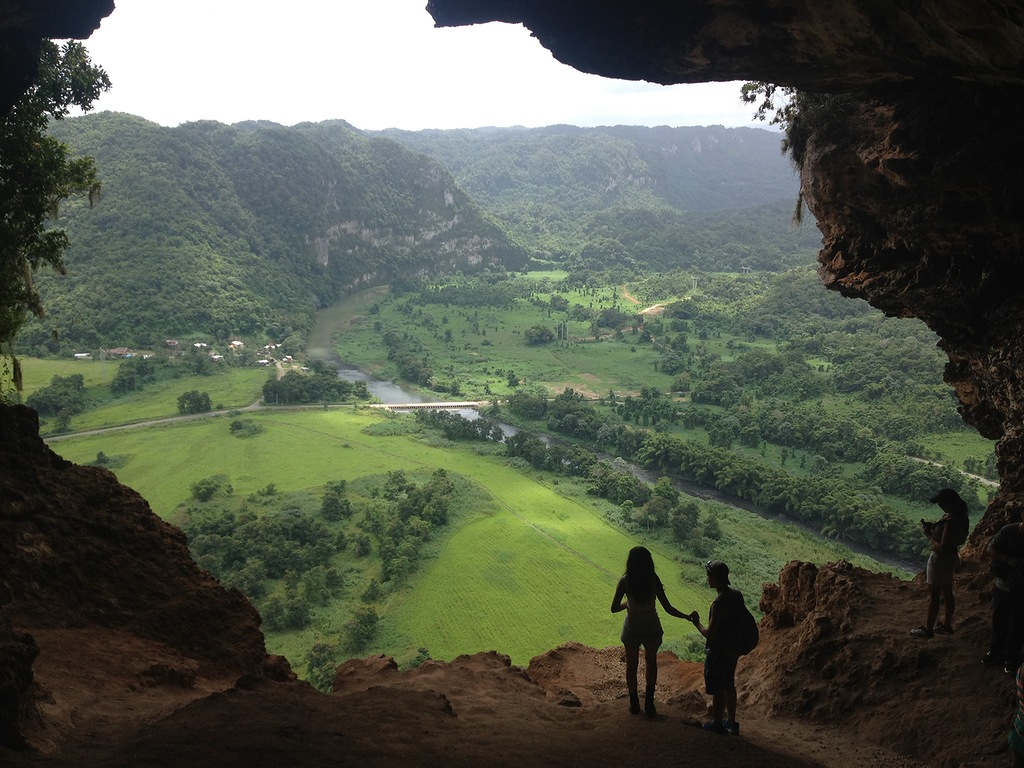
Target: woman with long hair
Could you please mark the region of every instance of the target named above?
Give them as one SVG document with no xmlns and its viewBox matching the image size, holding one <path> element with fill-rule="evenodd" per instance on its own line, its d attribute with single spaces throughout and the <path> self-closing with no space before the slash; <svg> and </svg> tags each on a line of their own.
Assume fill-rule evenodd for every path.
<svg viewBox="0 0 1024 768">
<path fill-rule="evenodd" d="M 665 594 L 664 588 L 656 572 L 651 552 L 642 546 L 635 546 L 628 553 L 625 572 L 618 582 L 611 606 L 611 612 L 616 613 L 625 610 L 626 614 L 620 638 L 624 646 L 626 659 L 626 679 L 629 696 L 631 714 L 637 714 L 641 711 L 638 693 L 638 671 L 640 646 L 644 646 L 646 682 L 644 710 L 647 717 L 654 718 L 657 714 L 654 699 L 657 676 L 657 653 L 662 641 L 663 632 L 656 608 L 656 599 L 661 604 L 667 613 L 678 618 L 689 619 L 689 615 L 681 612 L 671 605 Z"/>
<path fill-rule="evenodd" d="M 950 488 L 943 488 L 929 500 L 937 505 L 945 512 L 940 519 L 934 522 L 921 521 L 922 531 L 929 540 L 931 549 L 926 569 L 926 578 L 929 594 L 929 600 L 925 624 L 910 631 L 913 636 L 924 639 L 932 638 L 935 633 L 952 635 L 955 604 L 953 589 L 954 573 L 960 563 L 958 549 L 967 539 L 970 525 L 967 504 L 957 492 Z M 944 604 L 944 622 L 937 624 L 940 602 Z"/>
</svg>

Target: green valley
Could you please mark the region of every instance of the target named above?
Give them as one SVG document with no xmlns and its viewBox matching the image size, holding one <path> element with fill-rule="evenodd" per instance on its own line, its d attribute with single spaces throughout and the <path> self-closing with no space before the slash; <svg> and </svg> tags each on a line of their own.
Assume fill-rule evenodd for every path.
<svg viewBox="0 0 1024 768">
<path fill-rule="evenodd" d="M 166 129 L 128 115 L 105 113 L 66 121 L 52 130 L 79 152 L 96 156 L 105 194 L 95 209 L 68 206 L 68 277 L 37 276 L 48 319 L 32 322 L 18 341 L 24 373 L 23 401 L 36 409 L 52 448 L 71 461 L 108 468 L 186 533 L 194 559 L 226 585 L 243 591 L 260 611 L 269 647 L 322 689 L 340 659 L 371 653 L 391 654 L 404 666 L 495 648 L 520 663 L 565 641 L 614 646 L 620 622 L 607 609 L 630 546 L 651 547 L 671 600 L 683 610 L 705 610 L 711 598 L 701 564 L 712 557 L 728 561 L 750 605 L 788 560 L 843 560 L 907 576 L 925 561 L 917 520 L 934 512 L 924 500 L 946 485 L 960 491 L 979 515 L 993 475 L 992 445 L 963 426 L 942 373 L 943 358 L 926 328 L 824 290 L 812 268 L 817 232 L 790 224 L 797 184 L 773 133 L 751 129 L 483 129 L 465 132 L 364 132 L 342 122 L 298 125 L 193 123 Z M 336 375 L 339 360 L 428 398 L 487 401 L 472 420 L 445 411 L 398 415 L 370 408 L 367 386 Z M 703 643 L 690 624 L 667 621 L 666 648 L 698 659 Z"/>
</svg>

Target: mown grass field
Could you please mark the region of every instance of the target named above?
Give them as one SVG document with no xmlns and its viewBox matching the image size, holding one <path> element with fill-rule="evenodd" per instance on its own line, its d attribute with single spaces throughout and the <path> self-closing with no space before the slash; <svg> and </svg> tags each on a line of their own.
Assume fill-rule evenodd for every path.
<svg viewBox="0 0 1024 768">
<path fill-rule="evenodd" d="M 141 390 L 114 397 L 108 388 L 121 360 L 52 360 L 28 358 L 22 360 L 24 375 L 23 399 L 29 397 L 34 391 L 50 383 L 54 375 L 65 377 L 77 374 L 83 375 L 90 409 L 71 418 L 70 429 L 76 432 L 177 416 L 179 412 L 177 400 L 181 394 L 193 390 L 209 393 L 214 409 L 245 408 L 261 398 L 263 384 L 276 373 L 273 368 L 229 368 L 211 375 L 184 375 L 178 378 L 158 381 L 147 385 Z M 41 434 L 50 433 L 52 419 L 41 419 Z"/>
<path fill-rule="evenodd" d="M 23 395 L 27 396 L 38 389 L 49 384 L 54 376 L 66 377 L 78 374 L 82 375 L 87 388 L 95 388 L 109 385 L 115 374 L 120 361 L 116 360 L 106 360 L 44 359 L 28 357 L 20 359 L 23 378 Z"/>
<path fill-rule="evenodd" d="M 264 430 L 243 440 L 230 434 L 231 414 L 54 440 L 51 447 L 72 461 L 88 464 L 101 452 L 111 459 L 122 482 L 137 489 L 160 515 L 171 520 L 194 483 L 214 475 L 226 475 L 236 495 L 252 495 L 273 484 L 282 491 L 306 493 L 314 514 L 325 482 L 378 477 L 397 469 L 426 476 L 439 467 L 473 481 L 480 501 L 454 514 L 447 530 L 432 540 L 407 584 L 380 599 L 381 620 L 375 644 L 363 652 L 392 654 L 401 663 L 412 661 L 421 647 L 438 659 L 483 650 L 499 650 L 520 664 L 568 639 L 600 647 L 617 644 L 621 617 L 607 610 L 629 547 L 642 542 L 651 548 L 671 600 L 681 609 L 705 612 L 713 595 L 704 582 L 703 559 L 683 552 L 667 533 L 629 533 L 608 522 L 609 504 L 586 493 L 586 482 L 508 466 L 499 449 L 418 439 L 409 430 L 384 428 L 402 422 L 376 411 L 345 406 L 300 410 L 265 409 L 244 413 Z M 667 392 L 671 378 L 655 371 L 656 352 L 629 332 L 593 341 L 589 325 L 569 323 L 569 341 L 529 347 L 522 336 L 531 325 L 552 322 L 543 307 L 524 301 L 500 314 L 436 305 L 399 310 L 384 288 L 361 291 L 322 313 L 308 347 L 312 358 L 335 347 L 342 359 L 389 378 L 396 378 L 380 336 L 391 323 L 413 330 L 440 377 L 458 380 L 464 396 L 485 399 L 509 394 L 508 372 L 556 393 L 567 387 L 598 398 L 613 390 L 619 397 L 652 386 Z M 56 375 L 83 372 L 94 408 L 71 421 L 75 431 L 177 416 L 177 396 L 191 389 L 208 392 L 216 408 L 237 409 L 255 402 L 270 370 L 232 369 L 223 375 L 181 378 L 147 386 L 142 392 L 114 401 L 107 392 L 116 362 L 28 361 L 26 394 Z M 792 559 L 821 563 L 843 558 L 876 571 L 889 568 L 793 525 L 717 504 L 701 502 L 702 518 L 715 517 L 722 532 L 712 554 L 732 565 L 735 583 L 755 607 L 763 584 L 776 579 L 779 569 Z M 335 564 L 346 580 L 345 592 L 327 606 L 314 608 L 314 622 L 302 631 L 268 632 L 268 646 L 303 670 L 305 653 L 317 642 L 334 643 L 361 602 L 362 586 L 379 574 L 379 564 L 345 554 Z M 928 448 L 959 461 L 992 449 L 967 433 L 929 436 Z M 693 627 L 665 616 L 666 647 L 684 654 L 700 644 Z M 631 309 L 619 286 L 591 295 L 566 293 L 569 302 Z M 810 475 L 813 455 L 787 451 L 786 470 Z M 701 343 L 726 358 L 737 354 L 738 344 L 714 335 Z M 781 449 L 766 445 L 740 449 L 769 463 L 782 463 Z M 670 427 L 678 436 L 707 441 L 705 430 Z M 558 276 L 530 273 L 542 292 Z M 895 505 L 916 521 L 922 510 L 909 502 Z"/>
<path fill-rule="evenodd" d="M 462 653 L 496 649 L 520 664 L 568 639 L 599 647 L 617 645 L 621 616 L 609 613 L 612 593 L 630 547 L 645 542 L 652 550 L 670 598 L 679 609 L 705 611 L 712 597 L 699 562 L 679 561 L 673 544 L 628 534 L 606 521 L 606 502 L 587 496 L 578 485 L 540 473 L 524 473 L 507 465 L 503 457 L 475 446 L 430 446 L 408 435 L 382 436 L 364 432 L 388 417 L 369 409 L 334 408 L 329 410 L 261 411 L 245 415 L 264 426 L 263 433 L 242 440 L 230 435 L 228 416 L 81 436 L 52 442 L 52 448 L 69 460 L 87 464 L 100 452 L 125 460 L 118 478 L 141 493 L 160 516 L 170 517 L 198 480 L 218 474 L 227 476 L 236 494 L 252 494 L 273 482 L 281 492 L 308 489 L 315 497 L 324 482 L 355 479 L 391 471 L 430 472 L 440 467 L 474 481 L 484 502 L 471 513 L 458 514 L 405 587 L 389 595 L 380 606 L 382 619 L 377 640 L 367 653 L 385 653 L 407 662 L 423 647 L 435 658 L 448 659 Z M 734 563 L 736 581 L 754 607 L 763 582 L 773 580 L 783 564 L 794 557 L 819 562 L 845 558 L 876 569 L 881 566 L 793 528 L 715 505 L 724 533 L 716 555 Z M 286 655 L 301 670 L 305 654 L 315 641 L 331 641 L 352 613 L 349 600 L 314 610 L 314 624 L 302 631 L 267 634 L 270 650 Z M 665 617 L 666 647 L 683 650 L 697 638 L 691 624 Z M 338 569 L 368 576 L 366 562 L 343 556 Z"/>
</svg>

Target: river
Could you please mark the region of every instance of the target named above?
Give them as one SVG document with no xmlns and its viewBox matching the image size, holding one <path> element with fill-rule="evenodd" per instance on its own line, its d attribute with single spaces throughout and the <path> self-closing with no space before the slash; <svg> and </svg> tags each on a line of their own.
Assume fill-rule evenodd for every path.
<svg viewBox="0 0 1024 768">
<path fill-rule="evenodd" d="M 337 368 L 340 377 L 352 382 L 364 382 L 370 394 L 386 403 L 413 403 L 436 402 L 438 398 L 430 397 L 391 381 L 379 379 L 342 360 L 331 342 L 331 338 L 336 329 L 330 323 L 327 313 L 318 314 L 316 327 L 309 337 L 307 352 L 309 359 L 321 359 Z M 822 541 L 829 541 L 812 525 L 774 513 L 744 500 L 724 493 L 715 488 L 700 485 L 677 476 L 669 476 L 676 490 L 704 501 L 712 501 L 749 512 L 771 521 L 794 526 Z M 887 553 L 878 552 L 852 543 L 842 542 L 851 550 L 876 560 L 886 566 L 905 573 L 915 573 L 921 569 L 921 563 L 912 563 Z M 653 484 L 661 476 L 629 462 L 617 459 L 616 463 L 622 462 L 628 470 L 644 481 Z M 458 409 L 458 413 L 468 419 L 480 418 L 476 409 Z M 569 445 L 566 441 L 545 435 L 537 435 L 548 445 L 557 443 Z M 507 437 L 519 431 L 514 426 L 499 422 L 500 427 Z M 617 458 L 606 454 L 598 454 L 610 461 Z"/>
</svg>

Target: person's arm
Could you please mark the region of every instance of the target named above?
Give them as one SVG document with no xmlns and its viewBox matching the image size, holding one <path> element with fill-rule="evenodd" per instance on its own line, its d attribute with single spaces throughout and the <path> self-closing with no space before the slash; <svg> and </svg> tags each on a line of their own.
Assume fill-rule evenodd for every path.
<svg viewBox="0 0 1024 768">
<path fill-rule="evenodd" d="M 675 617 L 685 619 L 691 619 L 690 615 L 683 613 L 671 605 L 665 593 L 663 586 L 659 580 L 656 589 L 656 594 L 659 601 L 667 613 Z"/>
<path fill-rule="evenodd" d="M 926 537 L 929 541 L 931 551 L 941 551 L 944 542 L 950 534 L 949 532 L 951 520 L 946 517 L 944 517 L 935 523 L 930 523 L 922 520 L 922 529 Z M 937 538 L 935 534 L 935 528 L 937 525 L 941 531 L 941 537 Z"/>
<path fill-rule="evenodd" d="M 627 609 L 627 601 L 623 599 L 625 596 L 625 579 L 620 577 L 613 599 L 611 606 L 611 612 L 616 613 Z"/>
<path fill-rule="evenodd" d="M 1024 565 L 1024 561 L 1008 554 L 1000 548 L 1005 542 L 1005 537 L 1000 535 L 1000 531 L 992 538 L 987 546 L 986 551 L 991 560 L 1003 562 L 1014 568 Z"/>
<path fill-rule="evenodd" d="M 942 528 L 941 538 L 937 540 L 931 536 L 933 542 L 932 549 L 944 552 L 956 549 L 954 526 L 954 520 L 948 516 Z"/>
<path fill-rule="evenodd" d="M 694 610 L 688 617 L 700 633 L 705 638 L 710 639 L 713 633 L 717 628 L 716 608 L 717 598 L 711 605 L 709 609 L 709 618 L 706 626 L 701 623 L 698 612 Z"/>
</svg>

